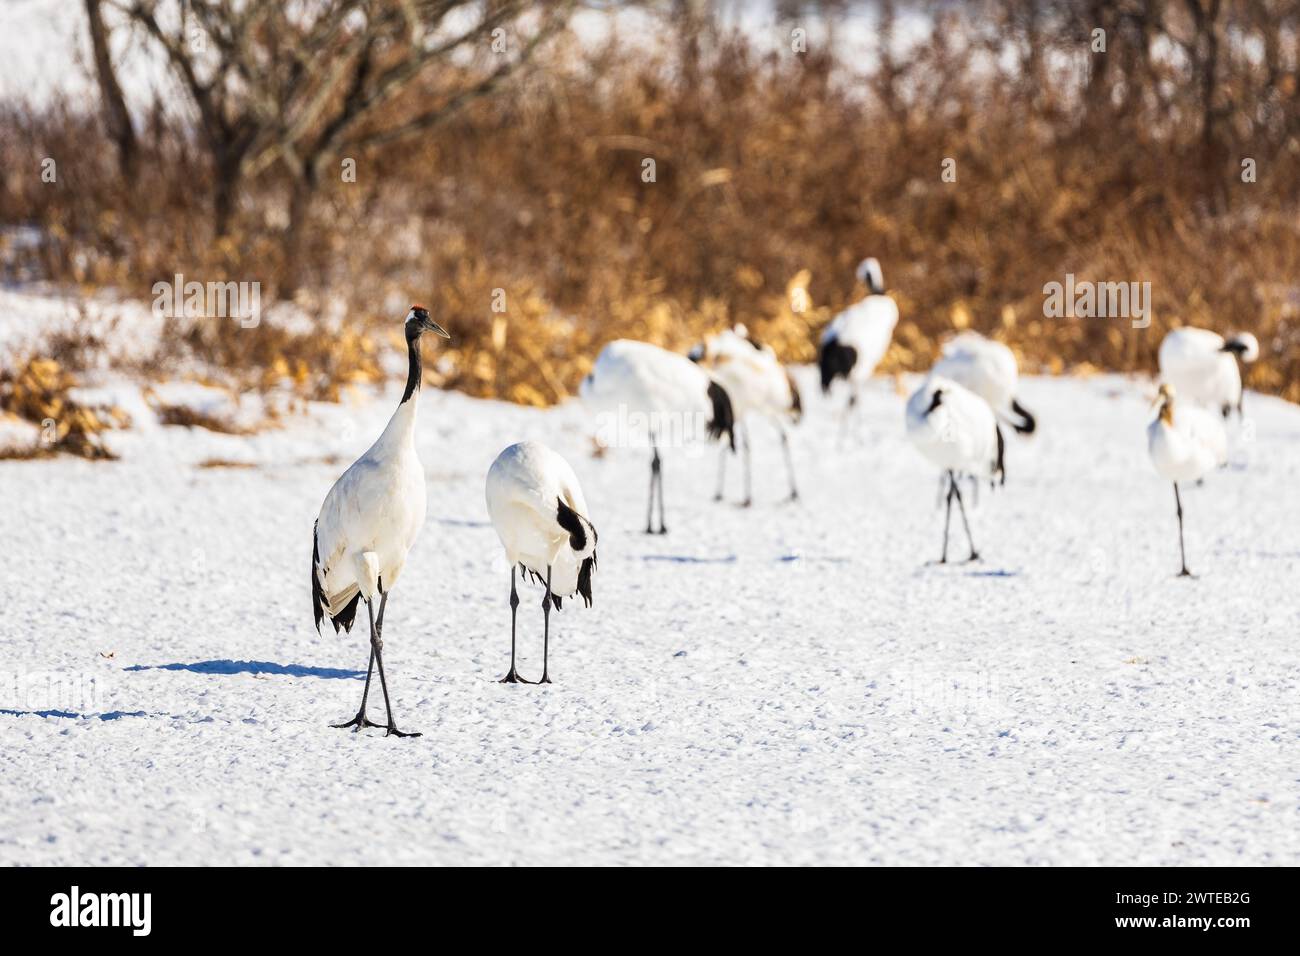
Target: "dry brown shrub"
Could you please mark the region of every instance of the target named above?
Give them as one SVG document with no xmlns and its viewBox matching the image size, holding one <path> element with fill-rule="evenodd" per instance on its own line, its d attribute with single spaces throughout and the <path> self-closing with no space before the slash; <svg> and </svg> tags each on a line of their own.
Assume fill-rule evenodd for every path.
<svg viewBox="0 0 1300 956">
<path fill-rule="evenodd" d="M 857 295 L 853 267 L 865 254 L 879 257 L 902 318 L 882 371 L 924 370 L 953 329 L 974 328 L 1011 344 L 1027 372 L 1154 371 L 1160 336 L 1181 323 L 1255 332 L 1264 353 L 1247 371 L 1247 385 L 1300 402 L 1300 166 L 1300 96 L 1295 64 L 1269 45 L 1286 3 L 1224 4 L 1232 23 L 1212 103 L 1201 103 L 1195 63 L 1154 59 L 1130 18 L 1112 24 L 1113 52 L 1103 64 L 1086 53 L 1088 4 L 985 3 L 928 7 L 940 26 L 905 55 L 867 73 L 817 47 L 805 56 L 766 54 L 696 12 L 690 21 L 667 21 L 662 44 L 557 45 L 509 94 L 482 100 L 427 137 L 357 154 L 357 182 L 322 182 L 311 218 L 301 303 L 309 312 L 342 302 L 350 319 L 339 332 L 315 335 L 217 321 L 173 336 L 171 348 L 225 370 L 237 388 L 293 387 L 303 397 L 334 398 L 342 385 L 379 379 L 397 320 L 412 301 L 424 301 L 454 338 L 427 353 L 430 383 L 527 404 L 549 404 L 572 394 L 603 342 L 629 336 L 683 349 L 711 330 L 740 321 L 788 361 L 810 361 L 824 323 Z M 261 281 L 266 305 L 282 285 L 287 179 L 275 166 L 248 185 L 232 236 L 218 242 L 209 233 L 211 174 L 165 117 L 147 117 L 139 182 L 117 180 L 98 124 L 62 104 L 39 113 L 9 113 L 0 124 L 0 169 L 33 168 L 40 155 L 86 155 L 57 190 L 9 176 L 0 192 L 0 219 L 41 224 L 46 239 L 25 257 L 43 276 L 146 294 L 151 283 L 182 271 L 188 278 Z M 1069 273 L 1092 281 L 1151 281 L 1155 320 L 1145 331 L 1121 321 L 1047 319 L 1042 286 Z M 1241 156 L 1259 160 L 1259 182 L 1240 181 Z M 939 177 L 944 158 L 956 160 L 957 183 Z M 1169 26 L 1187 35 L 1182 13 L 1170 8 Z M 645 159 L 656 161 L 655 182 L 642 181 Z"/>
<path fill-rule="evenodd" d="M 42 430 L 38 443 L 33 449 L 12 451 L 9 457 L 42 457 L 63 452 L 90 459 L 115 459 L 115 455 L 104 446 L 100 437 L 104 431 L 130 426 L 129 416 L 118 407 L 85 405 L 71 398 L 68 393 L 77 384 L 75 378 L 51 359 L 32 357 L 14 371 L 0 368 L 0 410 L 40 426 Z"/>
<path fill-rule="evenodd" d="M 225 469 L 233 469 L 237 470 L 248 469 L 253 469 L 257 467 L 255 463 L 216 458 L 203 459 L 196 467 L 200 469 L 210 469 L 214 470 Z"/>
<path fill-rule="evenodd" d="M 179 426 L 189 428 L 200 428 L 221 434 L 242 435 L 252 434 L 250 430 L 234 423 L 223 417 L 189 406 L 164 403 L 145 393 L 160 424 L 170 426 Z"/>
<path fill-rule="evenodd" d="M 373 335 L 350 324 L 337 331 L 300 332 L 265 322 L 246 329 L 237 322 L 224 318 L 172 324 L 172 330 L 163 334 L 175 364 L 189 359 L 225 372 L 225 383 L 237 391 L 262 390 L 289 387 L 303 399 L 337 401 L 342 390 L 349 385 L 376 382 L 383 378 L 378 345 Z"/>
</svg>

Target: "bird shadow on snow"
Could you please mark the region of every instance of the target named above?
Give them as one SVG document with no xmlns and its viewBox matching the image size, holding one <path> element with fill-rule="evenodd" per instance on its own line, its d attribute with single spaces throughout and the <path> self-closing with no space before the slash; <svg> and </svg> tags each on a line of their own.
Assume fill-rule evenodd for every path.
<svg viewBox="0 0 1300 956">
<path fill-rule="evenodd" d="M 224 660 L 209 660 L 196 662 L 153 665 L 134 665 L 123 669 L 130 672 L 152 670 L 185 671 L 202 674 L 224 675 L 247 674 L 267 674 L 328 679 L 363 679 L 366 673 L 355 670 L 306 666 L 297 664 L 286 665 L 272 662 Z"/>
<path fill-rule="evenodd" d="M 944 564 L 937 562 L 927 562 L 916 569 L 913 573 L 913 577 L 920 577 L 932 573 L 959 573 L 963 576 L 972 578 L 1001 579 L 1015 578 L 1021 576 L 1021 571 L 1017 569 L 994 568 L 963 570 L 969 562 L 951 562 Z"/>
<path fill-rule="evenodd" d="M 737 556 L 733 554 L 723 557 L 706 557 L 686 555 L 662 555 L 648 554 L 642 556 L 643 561 L 655 561 L 686 564 L 728 564 L 736 562 Z"/>
<path fill-rule="evenodd" d="M 449 526 L 455 527 L 478 528 L 486 528 L 491 527 L 490 522 L 481 520 L 464 519 L 456 518 L 444 518 L 435 519 L 438 523 Z"/>
<path fill-rule="evenodd" d="M 683 564 L 732 564 L 737 562 L 738 556 L 734 554 L 716 557 L 668 554 L 664 555 L 647 554 L 642 556 L 642 560 L 648 562 L 663 562 Z M 799 554 L 785 554 L 773 559 L 777 564 L 792 564 L 801 563 L 848 564 L 849 559 L 841 557 L 810 557 Z"/>
<path fill-rule="evenodd" d="M 45 718 L 89 719 L 108 721 L 116 720 L 125 717 L 146 717 L 151 715 L 144 711 L 127 712 L 123 711 L 116 711 L 98 714 L 84 714 L 75 712 L 58 710 L 30 711 L 7 709 L 0 709 L 0 716 L 31 716 Z"/>
</svg>

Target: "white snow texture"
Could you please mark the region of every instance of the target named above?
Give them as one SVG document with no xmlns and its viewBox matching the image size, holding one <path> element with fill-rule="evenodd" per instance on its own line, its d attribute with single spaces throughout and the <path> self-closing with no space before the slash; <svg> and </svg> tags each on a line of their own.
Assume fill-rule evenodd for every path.
<svg viewBox="0 0 1300 956">
<path fill-rule="evenodd" d="M 789 505 L 775 432 L 755 423 L 755 506 L 738 509 L 740 469 L 732 464 L 728 503 L 711 501 L 717 447 L 664 450 L 667 537 L 643 535 L 649 452 L 623 448 L 592 458 L 589 419 L 577 403 L 544 412 L 425 390 L 417 434 L 429 495 L 428 518 L 386 609 L 384 654 L 398 725 L 425 735 L 402 740 L 329 728 L 357 712 L 368 648 L 364 612 L 351 636 L 313 630 L 308 576 L 312 521 L 331 482 L 382 430 L 401 388 L 345 406 L 316 405 L 285 429 L 241 437 L 142 425 L 112 437 L 123 460 L 0 462 L 0 591 L 6 611 L 0 622 L 0 863 L 17 864 L 1298 864 L 1300 408 L 1248 393 L 1245 428 L 1232 423 L 1231 463 L 1184 492 L 1189 567 L 1201 577 L 1179 580 L 1173 491 L 1152 469 L 1144 443 L 1154 389 L 1145 379 L 1024 379 L 1019 397 L 1039 417 L 1038 435 L 1008 438 L 1006 488 L 981 489 L 970 519 L 983 562 L 932 566 L 942 544 L 938 473 L 905 441 L 902 400 L 883 379 L 870 384 L 851 441 L 836 448 L 843 394 L 824 402 L 807 368 L 799 372 L 809 414 L 792 435 L 803 500 Z M 600 536 L 594 608 L 571 602 L 552 615 L 551 686 L 500 685 L 510 654 L 509 570 L 484 508 L 484 473 L 502 447 L 527 438 L 551 444 L 574 465 Z M 541 674 L 540 588 L 520 583 L 520 673 Z M 247 462 L 245 469 L 197 468 L 208 457 Z M 967 554 L 958 518 L 949 556 Z M 384 719 L 376 680 L 369 713 Z"/>
</svg>

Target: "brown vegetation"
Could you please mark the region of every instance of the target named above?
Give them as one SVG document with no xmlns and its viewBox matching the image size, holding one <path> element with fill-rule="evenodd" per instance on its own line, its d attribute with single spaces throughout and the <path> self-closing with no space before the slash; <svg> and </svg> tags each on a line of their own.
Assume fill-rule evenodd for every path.
<svg viewBox="0 0 1300 956">
<path fill-rule="evenodd" d="M 249 430 L 242 428 L 223 418 L 190 406 L 153 402 L 152 407 L 160 424 L 190 428 L 198 428 L 219 433 L 236 435 L 249 434 Z"/>
<path fill-rule="evenodd" d="M 378 351 L 409 301 L 424 301 L 454 338 L 429 361 L 432 381 L 475 394 L 545 405 L 571 394 L 601 343 L 625 335 L 681 348 L 727 322 L 742 321 L 790 361 L 811 360 L 821 326 L 856 294 L 852 268 L 865 254 L 879 257 L 903 317 L 885 369 L 924 369 L 953 327 L 976 327 L 1012 344 L 1027 370 L 1152 370 L 1162 332 L 1181 323 L 1256 332 L 1264 355 L 1249 370 L 1248 385 L 1300 401 L 1300 163 L 1300 5 L 1293 0 L 1076 0 L 1054 4 L 993 0 L 981 4 L 920 6 L 935 27 L 905 50 L 894 4 L 882 3 L 873 63 L 864 68 L 824 44 L 811 20 L 807 52 L 763 52 L 753 39 L 725 30 L 704 6 L 683 3 L 662 19 L 659 41 L 587 46 L 564 34 L 537 48 L 530 70 L 406 137 L 356 140 L 356 182 L 345 182 L 324 159 L 307 209 L 291 210 L 298 173 L 283 156 L 243 175 L 224 230 L 212 225 L 218 171 L 166 111 L 136 117 L 135 177 L 122 178 L 106 125 L 63 104 L 38 113 L 12 108 L 0 123 L 0 168 L 37 169 L 40 156 L 62 157 L 57 187 L 11 173 L 0 196 L 0 220 L 41 224 L 45 240 L 28 254 L 33 269 L 56 280 L 121 288 L 140 295 L 172 274 L 263 282 L 263 301 L 291 289 L 308 311 L 343 300 L 349 319 L 341 333 L 311 336 L 216 321 L 178 338 L 177 347 L 237 373 L 250 388 L 293 379 L 305 395 L 328 398 L 343 381 L 378 375 Z M 1098 281 L 1151 281 L 1155 323 L 1139 331 L 1124 320 L 1045 319 L 1042 286 L 1070 274 Z M 444 103 L 448 84 L 471 78 L 446 67 L 418 75 L 402 97 L 376 107 L 364 130 L 397 129 L 421 98 Z M 956 182 L 942 180 L 943 160 L 955 159 Z M 1093 52 L 1095 28 L 1105 29 L 1106 52 Z M 1254 160 L 1255 181 L 1243 180 L 1243 160 Z"/>
<path fill-rule="evenodd" d="M 119 408 L 84 404 L 74 399 L 69 393 L 76 385 L 75 378 L 51 359 L 32 358 L 16 369 L 0 368 L 0 413 L 7 413 L 39 426 L 41 431 L 35 444 L 25 448 L 6 448 L 2 455 L 9 458 L 39 458 L 63 452 L 91 459 L 112 459 L 116 457 L 102 442 L 102 432 L 129 425 L 129 416 Z"/>
<path fill-rule="evenodd" d="M 241 470 L 253 469 L 257 467 L 255 463 L 216 458 L 208 458 L 200 462 L 197 466 L 200 469 L 221 469 L 226 470 L 230 469 Z"/>
</svg>

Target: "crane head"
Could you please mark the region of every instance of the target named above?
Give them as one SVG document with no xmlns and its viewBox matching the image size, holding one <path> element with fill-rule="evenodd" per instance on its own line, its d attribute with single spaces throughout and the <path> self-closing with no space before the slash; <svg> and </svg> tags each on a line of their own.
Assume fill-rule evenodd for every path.
<svg viewBox="0 0 1300 956">
<path fill-rule="evenodd" d="M 450 338 L 449 334 L 430 318 L 428 310 L 422 305 L 416 304 L 411 306 L 404 320 L 407 338 L 412 339 L 417 338 L 426 331 L 432 332 L 445 338 Z"/>
</svg>

